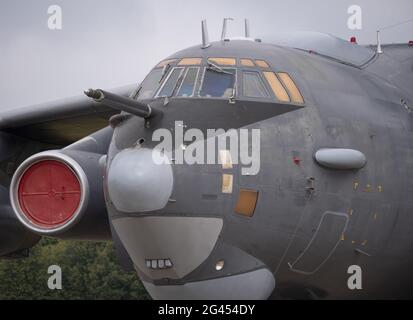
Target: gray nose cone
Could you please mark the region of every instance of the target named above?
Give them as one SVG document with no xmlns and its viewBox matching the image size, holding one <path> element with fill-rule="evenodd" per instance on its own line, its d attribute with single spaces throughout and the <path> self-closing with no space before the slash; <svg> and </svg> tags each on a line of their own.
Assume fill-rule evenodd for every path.
<svg viewBox="0 0 413 320">
<path fill-rule="evenodd" d="M 116 209 L 123 212 L 144 212 L 162 209 L 167 203 L 170 197 L 173 186 L 173 175 L 171 166 L 168 160 L 161 163 L 161 159 L 166 160 L 157 149 L 137 148 L 131 148 L 123 150 L 115 156 L 108 171 L 108 190 L 109 196 Z"/>
</svg>

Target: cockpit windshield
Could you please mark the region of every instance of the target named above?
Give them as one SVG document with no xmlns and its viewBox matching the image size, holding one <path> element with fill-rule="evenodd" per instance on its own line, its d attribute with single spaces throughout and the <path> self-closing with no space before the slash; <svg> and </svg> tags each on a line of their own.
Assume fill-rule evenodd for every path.
<svg viewBox="0 0 413 320">
<path fill-rule="evenodd" d="M 136 94 L 136 99 L 155 99 L 160 97 L 183 98 L 215 98 L 228 99 L 230 104 L 239 98 L 249 100 L 277 101 L 285 103 L 305 104 L 304 99 L 294 79 L 285 71 L 274 71 L 265 60 L 249 58 L 212 58 L 187 57 L 165 60 L 159 63 L 149 74 L 142 83 Z"/>
<path fill-rule="evenodd" d="M 163 73 L 163 69 L 161 68 L 157 68 L 152 70 L 142 83 L 138 93 L 137 95 L 137 99 L 151 99 L 157 89 L 162 78 Z"/>
<path fill-rule="evenodd" d="M 191 67 L 187 69 L 184 79 L 181 85 L 177 94 L 177 96 L 182 97 L 188 97 L 193 96 L 196 83 L 199 71 L 199 67 Z"/>
<path fill-rule="evenodd" d="M 172 96 L 177 83 L 181 76 L 183 72 L 184 68 L 174 68 L 169 75 L 158 95 L 158 96 L 163 97 L 168 97 Z"/>
<path fill-rule="evenodd" d="M 260 98 L 265 98 L 269 97 L 268 91 L 267 91 L 263 82 L 258 72 L 252 71 L 247 71 L 243 72 L 243 94 L 245 97 Z"/>
<path fill-rule="evenodd" d="M 208 97 L 229 98 L 234 96 L 236 76 L 236 70 L 227 68 L 223 69 L 217 69 L 210 67 L 205 69 L 205 72 L 202 84 L 202 87 L 199 95 L 202 97 Z"/>
</svg>

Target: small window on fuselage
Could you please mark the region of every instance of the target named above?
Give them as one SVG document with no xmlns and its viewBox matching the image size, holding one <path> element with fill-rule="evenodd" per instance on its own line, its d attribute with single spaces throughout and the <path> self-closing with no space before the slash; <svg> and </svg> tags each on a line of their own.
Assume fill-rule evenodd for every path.
<svg viewBox="0 0 413 320">
<path fill-rule="evenodd" d="M 234 95 L 235 91 L 236 77 L 236 70 L 231 68 L 217 69 L 217 70 L 210 68 L 205 68 L 203 81 L 202 82 L 202 87 L 199 95 L 202 97 L 208 97 L 229 98 Z"/>
<path fill-rule="evenodd" d="M 160 97 L 169 97 L 173 95 L 174 91 L 179 80 L 183 72 L 183 68 L 173 68 L 169 75 L 168 76 L 157 96 Z"/>
<path fill-rule="evenodd" d="M 182 97 L 188 97 L 193 96 L 196 83 L 198 78 L 199 68 L 197 67 L 189 67 L 187 70 L 181 85 L 178 91 L 177 96 Z"/>
<path fill-rule="evenodd" d="M 265 98 L 269 97 L 269 94 L 265 87 L 264 83 L 261 78 L 258 72 L 243 71 L 243 77 L 242 81 L 243 85 L 243 95 L 246 97 Z"/>
</svg>

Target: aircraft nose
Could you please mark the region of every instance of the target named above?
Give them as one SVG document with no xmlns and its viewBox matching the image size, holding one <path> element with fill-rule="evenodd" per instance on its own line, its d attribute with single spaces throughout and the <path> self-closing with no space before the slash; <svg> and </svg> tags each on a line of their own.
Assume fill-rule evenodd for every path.
<svg viewBox="0 0 413 320">
<path fill-rule="evenodd" d="M 139 147 L 124 149 L 115 156 L 109 168 L 107 184 L 109 197 L 115 207 L 118 211 L 130 213 L 135 212 L 144 212 L 162 209 L 167 203 L 172 192 L 173 184 L 173 175 L 171 166 L 166 157 L 161 154 L 159 150 Z"/>
<path fill-rule="evenodd" d="M 116 154 L 108 166 L 106 196 L 112 202 L 109 206 L 111 213 L 110 218 L 114 229 L 150 295 L 156 299 L 266 299 L 275 287 L 275 278 L 265 265 L 240 250 L 230 250 L 225 260 L 225 269 L 221 274 L 217 264 L 226 250 L 215 252 L 222 243 L 221 237 L 225 221 L 222 216 L 199 214 L 194 213 L 192 216 L 171 214 L 139 214 L 162 209 L 167 205 L 174 188 L 174 179 L 172 167 L 169 161 L 159 161 L 165 159 L 159 150 L 138 146 L 125 149 Z M 198 271 L 204 274 L 201 276 L 191 276 Z M 234 273 L 227 271 L 234 269 Z"/>
</svg>

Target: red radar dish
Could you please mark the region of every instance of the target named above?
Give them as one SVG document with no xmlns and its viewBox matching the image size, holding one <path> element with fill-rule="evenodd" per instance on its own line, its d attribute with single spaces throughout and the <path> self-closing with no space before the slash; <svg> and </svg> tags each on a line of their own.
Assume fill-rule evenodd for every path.
<svg viewBox="0 0 413 320">
<path fill-rule="evenodd" d="M 62 225 L 73 217 L 80 204 L 81 196 L 81 188 L 79 180 L 77 176 L 70 167 L 60 161 L 52 160 L 43 160 L 32 165 L 24 172 L 20 180 L 18 188 L 18 199 L 20 207 L 26 218 L 39 227 L 48 228 L 53 228 Z"/>
</svg>

